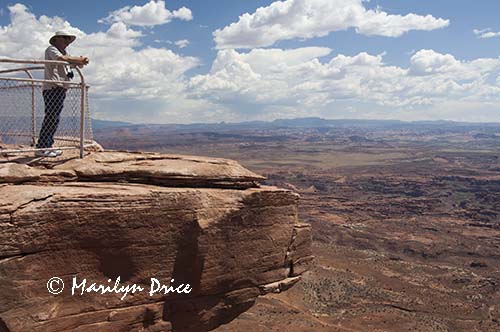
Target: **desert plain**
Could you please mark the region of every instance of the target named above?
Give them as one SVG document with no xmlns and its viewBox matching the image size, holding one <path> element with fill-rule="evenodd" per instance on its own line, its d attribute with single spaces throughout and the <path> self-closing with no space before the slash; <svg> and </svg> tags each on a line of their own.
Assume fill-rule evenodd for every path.
<svg viewBox="0 0 500 332">
<path fill-rule="evenodd" d="M 259 299 L 251 309 L 231 322 L 218 328 L 217 332 L 258 331 L 324 332 L 331 331 L 390 332 L 495 332 L 500 331 L 500 124 L 471 124 L 447 122 L 331 121 L 314 118 L 237 124 L 193 125 L 140 125 L 95 127 L 95 138 L 107 149 L 141 150 L 228 158 L 236 160 L 249 169 L 266 177 L 268 184 L 290 189 L 301 195 L 299 212 L 301 221 L 309 223 L 313 226 L 313 249 L 315 264 L 296 286 L 281 294 L 271 294 Z"/>
</svg>

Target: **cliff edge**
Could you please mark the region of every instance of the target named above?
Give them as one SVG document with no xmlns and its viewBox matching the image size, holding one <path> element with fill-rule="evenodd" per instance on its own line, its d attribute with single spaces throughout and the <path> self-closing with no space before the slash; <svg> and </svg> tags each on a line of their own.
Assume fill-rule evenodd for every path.
<svg viewBox="0 0 500 332">
<path fill-rule="evenodd" d="M 297 214 L 298 195 L 290 191 L 260 184 L 265 179 L 231 160 L 166 154 L 115 152 L 93 152 L 83 159 L 29 160 L 0 160 L 0 332 L 55 331 L 87 332 L 104 331 L 208 331 L 233 319 L 251 307 L 259 295 L 284 290 L 297 282 L 312 260 L 310 226 L 299 222 Z"/>
</svg>

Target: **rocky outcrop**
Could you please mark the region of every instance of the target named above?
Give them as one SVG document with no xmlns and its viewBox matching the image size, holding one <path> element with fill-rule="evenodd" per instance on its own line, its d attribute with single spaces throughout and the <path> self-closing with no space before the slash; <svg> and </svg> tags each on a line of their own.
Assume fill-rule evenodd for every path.
<svg viewBox="0 0 500 332">
<path fill-rule="evenodd" d="M 284 290 L 293 285 L 312 261 L 310 227 L 298 221 L 297 213 L 298 195 L 290 191 L 259 184 L 264 179 L 231 160 L 173 155 L 112 152 L 99 152 L 77 159 L 20 163 L 0 159 L 0 332 L 50 331 L 207 331 L 231 320 L 252 306 L 258 295 Z M 48 288 L 59 291 L 63 282 L 66 288 L 56 295 L 49 293 Z M 61 281 L 47 282 L 57 276 Z"/>
</svg>

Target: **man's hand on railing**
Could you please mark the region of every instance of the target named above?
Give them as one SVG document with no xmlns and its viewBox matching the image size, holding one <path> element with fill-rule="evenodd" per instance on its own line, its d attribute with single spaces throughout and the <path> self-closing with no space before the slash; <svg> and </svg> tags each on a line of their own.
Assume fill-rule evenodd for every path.
<svg viewBox="0 0 500 332">
<path fill-rule="evenodd" d="M 89 62 L 89 61 L 88 57 L 81 57 L 82 59 L 83 65 L 87 65 Z"/>
</svg>

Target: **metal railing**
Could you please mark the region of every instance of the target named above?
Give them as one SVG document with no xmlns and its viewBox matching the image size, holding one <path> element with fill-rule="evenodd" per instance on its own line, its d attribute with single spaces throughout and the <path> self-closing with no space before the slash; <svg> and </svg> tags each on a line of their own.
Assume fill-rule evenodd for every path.
<svg viewBox="0 0 500 332">
<path fill-rule="evenodd" d="M 80 149 L 80 159 L 84 154 L 84 149 L 95 144 L 92 135 L 91 120 L 88 105 L 88 86 L 80 69 L 64 61 L 36 60 L 0 59 L 0 66 L 11 66 L 12 68 L 0 70 L 0 154 L 19 153 L 52 150 Z M 34 76 L 44 69 L 45 64 L 61 65 L 76 71 L 79 78 L 79 82 L 47 80 Z M 44 83 L 53 86 L 61 86 L 62 88 L 51 90 L 43 90 Z M 27 64 L 40 66 L 23 66 Z M 19 77 L 24 74 L 28 77 Z"/>
</svg>

